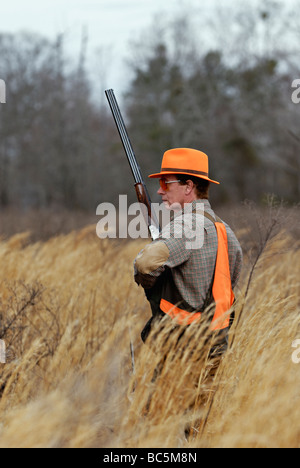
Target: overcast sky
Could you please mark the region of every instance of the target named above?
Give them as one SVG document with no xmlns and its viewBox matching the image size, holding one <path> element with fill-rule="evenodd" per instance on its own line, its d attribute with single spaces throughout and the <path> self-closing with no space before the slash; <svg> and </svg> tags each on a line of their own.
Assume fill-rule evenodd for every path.
<svg viewBox="0 0 300 468">
<path fill-rule="evenodd" d="M 128 38 L 132 32 L 141 30 L 149 24 L 151 18 L 155 12 L 172 13 L 183 6 L 192 7 L 200 4 L 199 0 L 72 0 L 9 0 L 2 3 L 0 8 L 1 26 L 1 31 L 15 32 L 21 29 L 35 30 L 51 37 L 60 32 L 65 31 L 74 36 L 79 33 L 83 25 L 88 28 L 93 44 L 108 44 Z"/>
<path fill-rule="evenodd" d="M 143 32 L 151 25 L 155 14 L 159 14 L 166 19 L 171 19 L 177 13 L 183 10 L 187 10 L 193 14 L 189 15 L 202 20 L 206 17 L 209 21 L 214 3 L 218 4 L 218 0 L 7 0 L 1 2 L 0 11 L 0 32 L 17 32 L 23 30 L 27 30 L 39 33 L 53 40 L 58 34 L 64 33 L 67 52 L 77 58 L 79 54 L 82 34 L 86 32 L 88 37 L 87 48 L 89 63 L 94 77 L 102 78 L 104 67 L 106 71 L 105 81 L 108 87 L 118 88 L 123 91 L 128 84 L 129 77 L 125 73 L 124 60 L 128 52 L 129 38 L 139 38 Z M 245 0 L 222 0 L 220 4 L 233 6 L 237 2 L 243 5 Z M 100 48 L 102 52 L 102 62 L 96 52 Z M 248 0 L 252 3 L 258 2 L 263 5 L 259 0 Z M 0 59 L 0 72 L 1 70 L 1 57 Z"/>
<path fill-rule="evenodd" d="M 95 63 L 97 50 L 101 49 L 107 70 L 106 80 L 109 87 L 126 87 L 125 83 L 128 78 L 125 74 L 124 59 L 128 51 L 129 39 L 140 37 L 141 33 L 150 26 L 155 14 L 160 14 L 167 18 L 184 8 L 199 10 L 200 5 L 207 10 L 214 1 L 186 0 L 10 0 L 1 3 L 0 12 L 1 23 L 0 32 L 15 32 L 26 30 L 39 33 L 51 39 L 55 38 L 60 33 L 64 33 L 67 52 L 75 57 L 79 55 L 82 33 L 86 32 L 88 37 L 87 48 L 89 63 L 93 63 L 93 71 L 95 75 L 103 73 L 103 62 Z"/>
</svg>

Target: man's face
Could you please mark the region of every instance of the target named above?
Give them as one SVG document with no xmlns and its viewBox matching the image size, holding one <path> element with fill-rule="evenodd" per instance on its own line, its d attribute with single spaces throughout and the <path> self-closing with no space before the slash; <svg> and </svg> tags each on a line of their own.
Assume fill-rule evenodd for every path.
<svg viewBox="0 0 300 468">
<path fill-rule="evenodd" d="M 184 203 L 186 203 L 186 185 L 182 185 L 177 181 L 176 175 L 167 175 L 161 178 L 163 181 L 167 182 L 166 189 L 160 187 L 157 192 L 162 198 L 163 202 L 167 208 L 177 210 L 184 207 Z M 173 183 L 167 183 L 171 181 Z"/>
</svg>

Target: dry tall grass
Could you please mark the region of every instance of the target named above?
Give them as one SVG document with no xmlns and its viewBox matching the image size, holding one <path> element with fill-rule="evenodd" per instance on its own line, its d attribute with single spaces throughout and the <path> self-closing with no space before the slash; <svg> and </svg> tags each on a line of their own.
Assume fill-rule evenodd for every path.
<svg viewBox="0 0 300 468">
<path fill-rule="evenodd" d="M 175 354 L 170 353 L 159 376 L 153 380 L 153 374 L 161 356 L 141 343 L 139 334 L 150 313 L 143 291 L 132 282 L 132 261 L 146 242 L 140 241 L 123 243 L 97 239 L 93 226 L 77 232 L 52 238 L 45 242 L 27 243 L 27 234 L 18 235 L 0 243 L 0 336 L 7 345 L 7 364 L 0 364 L 0 447 L 259 447 L 300 447 L 300 366 L 292 362 L 292 341 L 300 338 L 299 305 L 300 249 L 288 232 L 270 239 L 256 265 L 248 291 L 247 284 L 251 267 L 246 255 L 244 273 L 238 292 L 237 318 L 230 334 L 231 346 L 221 363 L 214 379 L 208 378 L 209 366 L 203 347 L 203 339 L 198 327 L 190 327 Z M 131 352 L 130 343 L 134 346 L 134 372 Z M 188 438 L 185 430 L 188 426 L 191 432 Z M 254 247 L 244 243 L 246 250 Z M 192 348 L 197 350 L 191 355 Z"/>
</svg>

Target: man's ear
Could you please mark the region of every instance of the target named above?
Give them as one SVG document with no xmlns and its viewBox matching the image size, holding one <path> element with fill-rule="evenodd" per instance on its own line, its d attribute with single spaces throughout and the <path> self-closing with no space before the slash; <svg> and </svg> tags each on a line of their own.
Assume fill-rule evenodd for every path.
<svg viewBox="0 0 300 468">
<path fill-rule="evenodd" d="M 186 183 L 186 193 L 187 195 L 191 193 L 193 189 L 194 185 L 194 184 L 192 180 L 187 180 Z"/>
</svg>

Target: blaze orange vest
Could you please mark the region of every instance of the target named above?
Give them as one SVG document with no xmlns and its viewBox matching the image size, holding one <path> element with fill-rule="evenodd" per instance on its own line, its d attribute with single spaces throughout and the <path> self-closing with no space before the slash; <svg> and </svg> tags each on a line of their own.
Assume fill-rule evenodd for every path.
<svg viewBox="0 0 300 468">
<path fill-rule="evenodd" d="M 229 261 L 228 242 L 226 228 L 218 217 L 216 222 L 214 218 L 207 213 L 203 214 L 213 222 L 216 228 L 218 239 L 218 246 L 212 291 L 213 300 L 215 303 L 215 312 L 210 327 L 213 331 L 226 329 L 230 324 L 230 311 L 235 299 L 232 287 Z M 197 312 L 191 313 L 190 311 L 184 310 L 176 306 L 164 298 L 161 298 L 160 305 L 160 309 L 167 314 L 178 323 L 187 325 L 200 319 L 201 317 L 201 312 Z"/>
</svg>

